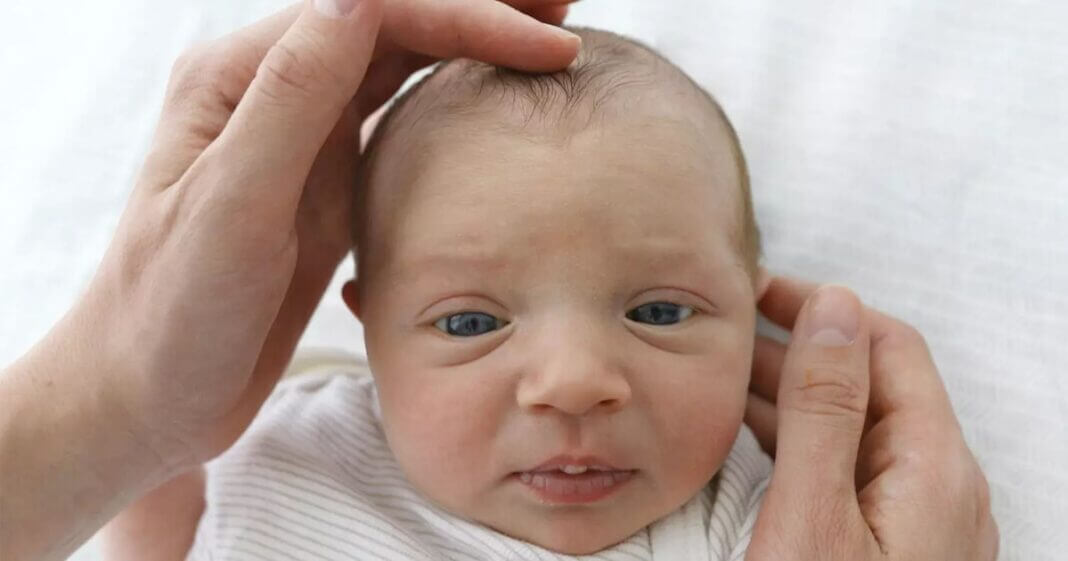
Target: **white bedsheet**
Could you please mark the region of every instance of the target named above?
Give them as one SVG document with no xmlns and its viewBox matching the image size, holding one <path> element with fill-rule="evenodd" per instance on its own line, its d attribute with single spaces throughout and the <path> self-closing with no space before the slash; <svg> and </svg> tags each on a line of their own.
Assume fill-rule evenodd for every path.
<svg viewBox="0 0 1068 561">
<path fill-rule="evenodd" d="M 1003 561 L 1068 559 L 1068 263 L 1068 12 L 1066 2 L 976 0 L 840 2 L 586 0 L 575 7 L 573 22 L 608 28 L 645 39 L 692 73 L 720 99 L 738 128 L 751 165 L 758 218 L 765 232 L 767 264 L 775 271 L 849 284 L 868 302 L 910 320 L 926 334 L 968 438 L 989 477 L 1002 538 Z M 151 134 L 171 61 L 183 47 L 255 19 L 285 4 L 277 0 L 150 2 L 115 0 L 53 4 L 10 1 L 2 3 L 0 65 L 0 329 L 0 364 L 16 358 L 55 321 L 87 282 L 113 230 Z M 334 285 L 306 335 L 305 344 L 358 348 L 361 331 L 345 311 Z M 96 559 L 89 546 L 74 558 Z"/>
</svg>

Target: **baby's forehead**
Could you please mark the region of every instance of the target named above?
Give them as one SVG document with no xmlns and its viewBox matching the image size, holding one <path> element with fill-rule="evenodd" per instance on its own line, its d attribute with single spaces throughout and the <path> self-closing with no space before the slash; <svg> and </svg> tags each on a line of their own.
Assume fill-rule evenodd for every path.
<svg viewBox="0 0 1068 561">
<path fill-rule="evenodd" d="M 609 33 L 579 29 L 585 44 L 579 60 L 565 71 L 552 74 L 525 74 L 466 60 L 448 61 L 398 100 L 380 124 L 365 153 L 365 191 L 387 190 L 393 202 L 416 195 L 410 191 L 415 177 L 434 185 L 433 176 L 444 169 L 427 163 L 469 158 L 506 163 L 534 150 L 572 146 L 578 140 L 610 135 L 614 145 L 630 152 L 615 161 L 598 156 L 584 161 L 568 158 L 545 164 L 560 174 L 643 162 L 642 171 L 662 176 L 648 178 L 652 190 L 683 169 L 706 175 L 707 183 L 729 193 L 741 222 L 747 223 L 739 238 L 754 236 L 744 160 L 733 130 L 715 101 L 681 71 L 649 49 Z M 521 165 L 497 167 L 496 180 L 506 182 L 527 172 Z M 743 239 L 739 242 L 742 252 L 754 253 Z"/>
<path fill-rule="evenodd" d="M 460 149 L 480 144 L 480 157 L 507 160 L 518 151 L 534 150 L 541 146 L 571 146 L 583 138 L 610 135 L 617 144 L 625 144 L 635 159 L 703 168 L 711 180 L 723 178 L 736 187 L 743 182 L 741 153 L 732 130 L 713 100 L 677 69 L 642 48 L 618 38 L 610 59 L 598 62 L 581 61 L 562 73 L 533 75 L 507 70 L 468 60 L 449 61 L 396 102 L 397 106 L 384 119 L 366 154 L 373 172 L 399 166 L 407 173 L 423 168 L 430 155 L 448 160 Z M 612 163 L 589 159 L 577 165 L 595 167 Z M 519 143 L 494 146 L 503 137 L 521 139 Z"/>
<path fill-rule="evenodd" d="M 716 169 L 731 166 L 729 152 L 712 153 L 700 142 L 699 133 L 686 122 L 663 120 L 611 120 L 563 138 L 547 134 L 494 129 L 484 117 L 473 117 L 428 130 L 405 158 L 387 157 L 369 189 L 373 192 L 366 206 L 376 226 L 365 234 L 366 247 L 384 257 L 372 261 L 381 266 L 410 262 L 427 252 L 504 256 L 510 267 L 530 266 L 529 261 L 545 260 L 556 249 L 589 257 L 588 263 L 658 263 L 661 256 L 703 250 L 707 259 L 736 261 L 739 252 L 731 249 L 742 234 L 736 175 Z M 400 269 L 424 270 L 419 265 Z"/>
<path fill-rule="evenodd" d="M 510 189 L 524 186 L 530 198 L 544 196 L 543 186 L 553 185 L 574 197 L 583 197 L 591 190 L 616 202 L 616 209 L 625 213 L 627 203 L 641 204 L 643 196 L 680 198 L 669 202 L 694 201 L 712 194 L 721 206 L 739 209 L 741 175 L 729 136 L 702 123 L 700 119 L 675 105 L 656 98 L 629 93 L 625 103 L 617 97 L 612 108 L 564 107 L 537 109 L 557 114 L 529 116 L 532 107 L 493 99 L 480 107 L 466 102 L 460 110 L 432 110 L 403 114 L 393 123 L 394 135 L 381 149 L 368 189 L 388 192 L 387 198 L 395 202 L 455 191 L 459 185 L 488 181 Z M 663 206 L 643 204 L 643 212 L 654 212 Z M 439 106 L 449 102 L 437 97 Z M 563 197 L 559 204 L 571 204 Z"/>
<path fill-rule="evenodd" d="M 631 158 L 616 135 L 599 141 L 594 133 L 584 133 L 567 146 L 535 143 L 504 134 L 478 139 L 466 138 L 425 153 L 407 176 L 377 185 L 370 209 L 375 219 L 360 270 L 387 278 L 395 288 L 414 283 L 437 283 L 446 278 L 523 278 L 542 288 L 570 282 L 577 273 L 583 280 L 597 279 L 603 288 L 638 280 L 623 271 L 729 271 L 742 265 L 734 240 L 740 232 L 735 193 L 726 185 L 717 188 L 680 161 L 681 155 L 651 150 L 647 158 Z M 500 157 L 484 157 L 488 146 Z M 671 131 L 653 132 L 656 137 Z"/>
</svg>

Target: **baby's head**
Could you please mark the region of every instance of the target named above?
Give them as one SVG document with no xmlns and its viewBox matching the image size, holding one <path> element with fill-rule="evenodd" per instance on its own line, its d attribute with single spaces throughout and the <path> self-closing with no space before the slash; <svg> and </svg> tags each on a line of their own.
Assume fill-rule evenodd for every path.
<svg viewBox="0 0 1068 561">
<path fill-rule="evenodd" d="M 719 470 L 740 428 L 746 401 L 754 336 L 759 247 L 744 161 L 735 134 L 715 102 L 673 65 L 644 47 L 608 33 L 580 30 L 585 45 L 578 61 L 565 71 L 543 75 L 520 74 L 465 60 L 447 62 L 395 104 L 379 126 L 365 156 L 354 220 L 358 262 L 357 280 L 345 287 L 345 299 L 364 324 L 367 353 L 376 380 L 388 442 L 407 477 L 425 496 L 454 513 L 547 548 L 571 554 L 595 552 L 620 541 L 690 500 Z M 587 466 L 588 472 L 572 476 L 555 469 L 563 461 Z"/>
</svg>

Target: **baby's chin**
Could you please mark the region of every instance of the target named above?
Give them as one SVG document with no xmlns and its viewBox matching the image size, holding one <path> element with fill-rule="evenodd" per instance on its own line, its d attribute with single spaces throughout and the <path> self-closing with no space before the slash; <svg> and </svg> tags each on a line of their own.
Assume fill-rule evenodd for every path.
<svg viewBox="0 0 1068 561">
<path fill-rule="evenodd" d="M 517 509 L 512 506 L 493 512 L 478 512 L 474 519 L 500 533 L 561 554 L 572 555 L 590 555 L 615 546 L 686 504 L 707 485 L 707 481 L 696 490 L 689 486 L 667 488 L 656 485 L 642 485 L 634 489 L 634 493 L 607 504 L 595 506 L 570 506 L 560 505 Z"/>
<path fill-rule="evenodd" d="M 578 522 L 568 516 L 568 520 L 526 525 L 521 528 L 489 526 L 498 532 L 520 540 L 525 541 L 557 553 L 574 556 L 594 554 L 621 543 L 656 520 L 644 522 L 636 521 L 629 524 L 612 527 L 599 525 L 595 522 Z"/>
</svg>

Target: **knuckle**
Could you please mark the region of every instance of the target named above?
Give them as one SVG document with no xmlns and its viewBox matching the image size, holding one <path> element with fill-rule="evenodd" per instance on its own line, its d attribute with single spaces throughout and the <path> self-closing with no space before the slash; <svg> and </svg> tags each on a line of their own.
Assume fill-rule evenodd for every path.
<svg viewBox="0 0 1068 561">
<path fill-rule="evenodd" d="M 204 44 L 198 44 L 190 47 L 180 53 L 173 63 L 171 70 L 171 77 L 177 77 L 187 75 L 195 68 L 199 66 L 201 61 L 205 59 L 205 52 L 207 49 Z"/>
<path fill-rule="evenodd" d="M 292 100 L 301 101 L 316 97 L 329 90 L 329 85 L 339 79 L 321 55 L 317 53 L 322 49 L 312 48 L 297 48 L 282 41 L 271 47 L 261 64 L 257 77 L 260 81 L 261 91 L 270 98 L 283 103 Z M 305 35 L 296 43 L 314 48 L 316 42 Z"/>
<path fill-rule="evenodd" d="M 201 44 L 192 47 L 179 55 L 172 68 L 172 81 L 178 84 L 201 83 L 207 81 L 208 76 L 217 66 L 218 55 L 217 48 L 212 44 Z"/>
<path fill-rule="evenodd" d="M 924 336 L 913 326 L 900 320 L 894 320 L 885 334 L 884 343 L 888 348 L 920 348 L 926 350 L 928 349 L 928 344 Z"/>
<path fill-rule="evenodd" d="M 832 365 L 819 365 L 805 369 L 802 383 L 792 388 L 789 403 L 795 409 L 805 413 L 837 417 L 844 416 L 852 417 L 865 414 L 866 408 L 866 393 L 860 383 L 855 379 L 855 375 L 840 366 Z"/>
<path fill-rule="evenodd" d="M 899 463 L 903 469 L 911 473 L 916 474 L 927 481 L 935 481 L 934 485 L 939 485 L 937 482 L 943 463 L 938 459 L 936 455 L 921 449 L 909 448 L 895 455 L 895 461 Z"/>
<path fill-rule="evenodd" d="M 216 97 L 227 87 L 235 66 L 233 57 L 226 46 L 214 43 L 195 46 L 179 55 L 172 68 L 168 97 L 172 103 L 179 102 L 192 98 Z"/>
</svg>

